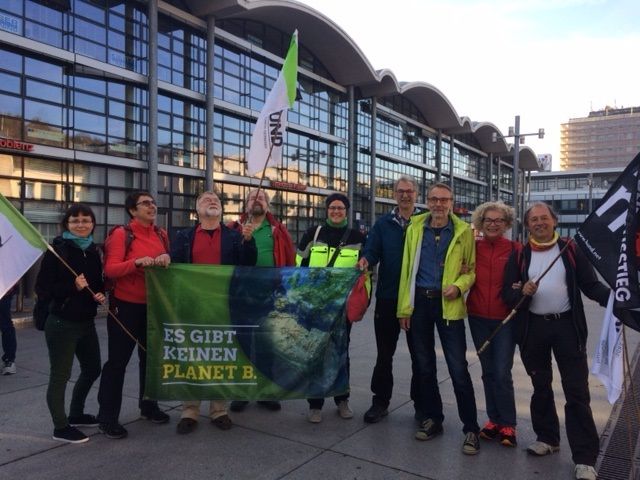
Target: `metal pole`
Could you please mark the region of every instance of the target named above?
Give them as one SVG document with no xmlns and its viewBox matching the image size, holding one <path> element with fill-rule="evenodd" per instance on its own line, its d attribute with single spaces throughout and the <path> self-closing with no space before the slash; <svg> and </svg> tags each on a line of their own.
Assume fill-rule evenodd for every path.
<svg viewBox="0 0 640 480">
<path fill-rule="evenodd" d="M 519 239 L 520 223 L 520 211 L 518 198 L 519 176 L 519 157 L 520 135 L 520 118 L 518 114 L 515 118 L 514 139 L 513 174 L 513 204 L 515 211 L 515 217 L 516 221 L 513 228 L 512 239 L 517 240 Z"/>
<path fill-rule="evenodd" d="M 150 0 L 148 4 L 149 38 L 148 65 L 148 95 L 149 117 L 148 144 L 147 158 L 148 164 L 148 189 L 150 194 L 157 199 L 158 191 L 158 39 L 158 0 Z"/>
<path fill-rule="evenodd" d="M 356 179 L 356 113 L 355 90 L 354 86 L 350 85 L 348 88 L 348 106 L 349 110 L 348 121 L 348 175 L 347 196 L 352 206 L 352 211 L 355 211 L 354 196 L 354 186 Z M 348 215 L 348 227 L 353 228 L 353 215 Z"/>
<path fill-rule="evenodd" d="M 488 195 L 487 199 L 488 201 L 492 201 L 494 200 L 493 193 L 493 170 L 494 162 L 493 153 L 490 153 L 488 159 Z"/>
<path fill-rule="evenodd" d="M 375 208 L 376 202 L 376 177 L 375 170 L 377 154 L 376 146 L 377 138 L 377 100 L 374 96 L 371 101 L 371 143 L 370 148 L 371 154 L 370 177 L 371 192 L 370 199 L 370 210 L 369 231 L 372 227 L 376 220 Z"/>
<path fill-rule="evenodd" d="M 214 161 L 214 73 L 215 21 L 215 16 L 207 16 L 207 67 L 206 98 L 206 119 L 205 174 L 205 190 L 208 191 L 212 190 L 214 185 L 213 179 Z"/>
<path fill-rule="evenodd" d="M 588 176 L 588 189 L 589 193 L 588 202 L 588 213 L 591 213 L 593 209 L 593 174 L 591 171 Z"/>
</svg>

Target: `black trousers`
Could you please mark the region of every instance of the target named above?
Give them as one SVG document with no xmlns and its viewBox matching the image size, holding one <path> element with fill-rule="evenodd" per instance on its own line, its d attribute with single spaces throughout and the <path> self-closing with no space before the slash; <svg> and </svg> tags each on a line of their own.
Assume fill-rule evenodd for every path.
<svg viewBox="0 0 640 480">
<path fill-rule="evenodd" d="M 371 380 L 371 390 L 373 394 L 373 403 L 386 408 L 389 404 L 392 396 L 393 386 L 393 357 L 395 353 L 399 336 L 401 330 L 397 316 L 397 299 L 377 299 L 374 314 L 374 322 L 377 352 L 377 357 Z"/>
<path fill-rule="evenodd" d="M 108 359 L 103 368 L 98 397 L 99 407 L 98 420 L 102 423 L 113 423 L 118 421 L 121 408 L 123 387 L 126 369 L 136 344 L 134 340 L 109 316 L 107 323 L 108 339 Z M 117 306 L 116 316 L 145 349 L 147 341 L 146 335 L 147 329 L 146 304 L 138 304 L 116 300 Z M 146 361 L 146 352 L 138 347 L 139 367 L 139 407 L 144 413 L 157 408 L 157 402 L 143 399 L 145 387 Z"/>
<path fill-rule="evenodd" d="M 533 428 L 537 436 L 537 440 L 553 445 L 560 445 L 559 424 L 552 387 L 552 366 L 551 357 L 552 351 L 557 363 L 566 400 L 565 409 L 566 429 L 574 463 L 595 466 L 599 449 L 599 439 L 590 406 L 590 396 L 588 384 L 588 367 L 585 348 L 579 348 L 576 330 L 570 317 L 548 320 L 531 316 L 526 343 L 521 353 L 524 366 L 531 379 L 534 389 L 530 406 Z"/>
</svg>

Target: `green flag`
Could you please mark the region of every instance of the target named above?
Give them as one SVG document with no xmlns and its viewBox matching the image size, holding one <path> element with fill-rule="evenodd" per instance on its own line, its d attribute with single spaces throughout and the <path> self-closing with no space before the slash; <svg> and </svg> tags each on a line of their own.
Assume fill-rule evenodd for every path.
<svg viewBox="0 0 640 480">
<path fill-rule="evenodd" d="M 360 273 L 357 269 L 333 268 L 268 268 L 175 264 L 166 269 L 146 269 L 148 321 L 147 375 L 146 394 L 155 399 L 172 400 L 219 399 L 258 400 L 325 397 L 345 393 L 348 388 L 347 350 L 348 338 L 345 305 L 347 296 Z"/>
<path fill-rule="evenodd" d="M 0 298 L 12 287 L 43 253 L 47 248 L 47 243 L 39 233 L 1 193 L 0 195 Z"/>
</svg>

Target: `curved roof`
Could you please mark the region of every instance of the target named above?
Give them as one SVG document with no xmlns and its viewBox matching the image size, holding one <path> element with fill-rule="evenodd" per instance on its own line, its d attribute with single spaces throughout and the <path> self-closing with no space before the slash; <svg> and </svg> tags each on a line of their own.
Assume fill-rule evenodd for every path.
<svg viewBox="0 0 640 480">
<path fill-rule="evenodd" d="M 345 86 L 353 85 L 359 89 L 361 98 L 401 95 L 414 104 L 431 127 L 441 130 L 446 134 L 473 134 L 484 151 L 506 157 L 513 157 L 512 145 L 507 144 L 502 133 L 494 124 L 487 122 L 473 122 L 467 117 L 461 117 L 447 98 L 438 88 L 425 82 L 399 82 L 390 69 L 375 70 L 360 48 L 342 28 L 321 13 L 306 5 L 290 0 L 183 0 L 193 14 L 203 18 L 212 15 L 217 19 L 232 19 L 251 20 L 268 24 L 284 32 L 292 32 L 297 28 L 301 33 L 301 43 L 312 52 L 330 73 L 334 81 Z M 538 170 L 537 156 L 529 147 L 521 147 L 520 166 L 524 169 Z M 498 137 L 495 143 L 492 139 L 494 131 Z"/>
</svg>

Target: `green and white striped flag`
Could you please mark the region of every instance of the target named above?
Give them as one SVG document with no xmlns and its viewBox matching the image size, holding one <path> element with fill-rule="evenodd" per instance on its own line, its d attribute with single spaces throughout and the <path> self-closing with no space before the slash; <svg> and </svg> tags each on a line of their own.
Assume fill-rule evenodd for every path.
<svg viewBox="0 0 640 480">
<path fill-rule="evenodd" d="M 292 36 L 289 48 L 281 71 L 271 91 L 268 96 L 256 123 L 247 157 L 247 172 L 250 177 L 265 169 L 266 166 L 280 164 L 282 157 L 282 150 L 284 143 L 284 134 L 287 122 L 286 111 L 293 106 L 296 96 L 298 57 L 298 34 L 297 29 Z"/>
<path fill-rule="evenodd" d="M 0 195 L 0 297 L 4 296 L 22 276 L 47 249 L 47 243 L 41 235 L 1 193 Z"/>
</svg>

